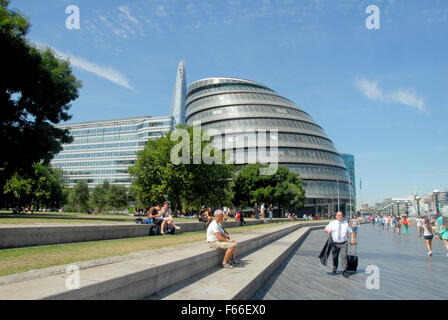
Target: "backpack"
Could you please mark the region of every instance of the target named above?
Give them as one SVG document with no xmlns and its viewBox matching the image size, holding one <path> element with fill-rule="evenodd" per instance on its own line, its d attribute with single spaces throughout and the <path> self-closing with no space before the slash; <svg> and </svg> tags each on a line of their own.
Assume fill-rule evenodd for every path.
<svg viewBox="0 0 448 320">
<path fill-rule="evenodd" d="M 161 234 L 160 231 L 160 227 L 158 225 L 154 225 L 151 229 L 150 232 L 150 236 L 156 236 Z"/>
<path fill-rule="evenodd" d="M 173 226 L 168 226 L 167 229 L 166 234 L 169 234 L 174 235 L 176 230 Z"/>
</svg>

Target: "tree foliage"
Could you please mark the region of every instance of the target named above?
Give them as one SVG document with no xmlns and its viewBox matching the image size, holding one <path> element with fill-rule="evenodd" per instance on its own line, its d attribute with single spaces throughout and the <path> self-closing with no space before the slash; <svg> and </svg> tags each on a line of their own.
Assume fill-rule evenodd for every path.
<svg viewBox="0 0 448 320">
<path fill-rule="evenodd" d="M 275 204 L 279 209 L 286 208 L 291 210 L 298 209 L 303 206 L 304 195 L 305 193 L 302 187 L 302 181 L 298 175 L 289 171 L 287 167 L 280 166 L 274 175 L 260 175 L 260 169 L 264 166 L 261 164 L 250 164 L 241 168 L 234 180 L 232 184 L 233 202 L 236 206 L 249 207 L 256 203 Z"/>
<path fill-rule="evenodd" d="M 61 151 L 61 144 L 73 141 L 68 131 L 57 128 L 53 125 L 72 118 L 68 112 L 71 102 L 78 97 L 81 84 L 73 75 L 69 62 L 60 59 L 48 48 L 39 48 L 25 38 L 30 28 L 29 19 L 17 11 L 9 9 L 9 0 L 0 0 L 0 68 L 1 72 L 0 83 L 0 151 L 0 186 L 4 186 L 5 182 L 17 172 L 19 175 L 30 174 L 34 171 L 33 164 L 41 161 L 45 166 L 52 159 L 53 155 Z"/>
<path fill-rule="evenodd" d="M 129 171 L 133 178 L 132 192 L 140 203 L 147 207 L 161 202 L 168 198 L 172 203 L 174 209 L 179 209 L 183 206 L 196 207 L 203 205 L 216 205 L 228 199 L 226 192 L 234 172 L 233 165 L 225 164 L 224 157 L 221 157 L 221 163 L 206 164 L 203 160 L 198 164 L 194 164 L 193 135 L 193 127 L 188 125 L 187 129 L 191 152 L 187 156 L 190 160 L 189 164 L 184 163 L 174 164 L 171 160 L 171 150 L 181 141 L 171 141 L 172 132 L 158 139 L 148 141 L 144 150 L 140 151 L 136 163 Z M 210 147 L 205 130 L 200 131 L 201 146 L 199 152 L 210 151 L 210 156 L 215 156 L 216 149 Z M 186 128 L 181 125 L 177 128 Z"/>
<path fill-rule="evenodd" d="M 63 172 L 59 169 L 49 167 L 39 163 L 33 165 L 33 171 L 31 174 L 21 175 L 17 172 L 5 183 L 4 192 L 10 200 L 9 202 L 17 206 L 29 207 L 34 206 L 34 207 L 57 208 L 62 207 L 66 201 L 67 194 Z"/>
<path fill-rule="evenodd" d="M 117 209 L 121 209 L 127 206 L 128 202 L 128 198 L 126 189 L 124 185 L 110 185 L 107 192 L 106 196 L 107 204 L 111 206 L 115 212 Z"/>
<path fill-rule="evenodd" d="M 104 181 L 102 185 L 99 185 L 94 188 L 91 192 L 89 202 L 90 200 L 90 207 L 94 209 L 98 214 L 108 206 L 108 202 L 107 195 L 110 188 L 110 185 L 108 181 L 106 181 L 108 180 Z"/>
<path fill-rule="evenodd" d="M 90 195 L 87 183 L 84 181 L 78 181 L 74 187 L 70 190 L 69 198 L 69 202 L 70 206 L 74 208 L 79 212 L 86 212 L 89 208 L 89 201 Z"/>
</svg>

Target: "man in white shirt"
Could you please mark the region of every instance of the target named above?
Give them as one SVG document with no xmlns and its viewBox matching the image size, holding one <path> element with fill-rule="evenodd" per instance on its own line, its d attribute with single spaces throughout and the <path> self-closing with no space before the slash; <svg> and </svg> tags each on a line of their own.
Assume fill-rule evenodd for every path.
<svg viewBox="0 0 448 320">
<path fill-rule="evenodd" d="M 419 215 L 416 220 L 416 225 L 419 237 L 423 236 L 422 235 L 422 228 L 424 221 Z"/>
<path fill-rule="evenodd" d="M 207 228 L 207 241 L 210 248 L 217 249 L 221 249 L 226 250 L 223 261 L 222 262 L 223 268 L 227 268 L 232 269 L 234 265 L 237 265 L 241 263 L 236 259 L 237 242 L 234 240 L 230 240 L 230 238 L 223 228 L 221 224 L 225 221 L 224 214 L 222 210 L 216 210 L 214 214 L 214 218 Z"/>
<path fill-rule="evenodd" d="M 337 212 L 336 216 L 336 220 L 329 223 L 324 230 L 332 236 L 333 244 L 333 273 L 336 273 L 338 265 L 338 260 L 339 254 L 342 250 L 341 261 L 343 272 L 343 276 L 348 278 L 347 267 L 348 236 L 351 235 L 351 244 L 354 245 L 356 244 L 355 239 L 355 235 L 352 229 L 347 221 L 343 219 L 343 215 L 342 212 Z"/>
</svg>

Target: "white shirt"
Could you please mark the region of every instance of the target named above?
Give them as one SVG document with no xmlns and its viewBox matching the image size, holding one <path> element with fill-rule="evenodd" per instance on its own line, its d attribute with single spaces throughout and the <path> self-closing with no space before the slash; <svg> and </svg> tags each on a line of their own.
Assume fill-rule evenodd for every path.
<svg viewBox="0 0 448 320">
<path fill-rule="evenodd" d="M 431 230 L 428 230 L 428 227 L 427 229 L 426 224 L 423 225 L 424 236 L 429 236 L 433 235 L 432 231 L 432 227 Z"/>
<path fill-rule="evenodd" d="M 416 221 L 416 223 L 417 227 L 421 227 L 423 224 L 424 220 L 420 218 L 421 219 L 417 218 Z"/>
<path fill-rule="evenodd" d="M 214 241 L 218 241 L 218 240 L 215 234 L 217 232 L 222 235 L 226 234 L 225 233 L 220 224 L 218 224 L 214 219 L 209 225 L 207 229 L 207 241 L 209 242 Z"/>
<path fill-rule="evenodd" d="M 341 222 L 337 220 L 334 220 L 327 225 L 325 229 L 326 229 L 331 232 L 332 238 L 334 242 L 339 243 L 346 242 L 349 234 L 353 233 L 352 229 L 345 219 L 341 221 Z"/>
</svg>

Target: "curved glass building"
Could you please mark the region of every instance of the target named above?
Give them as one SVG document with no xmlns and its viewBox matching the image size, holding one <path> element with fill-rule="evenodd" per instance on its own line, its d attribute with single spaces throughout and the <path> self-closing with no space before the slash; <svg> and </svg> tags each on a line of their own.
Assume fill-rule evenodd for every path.
<svg viewBox="0 0 448 320">
<path fill-rule="evenodd" d="M 271 89 L 259 83 L 243 79 L 229 78 L 209 78 L 197 81 L 191 84 L 188 89 L 186 99 L 186 122 L 190 125 L 199 120 L 202 128 L 208 131 L 220 148 L 224 149 L 222 141 L 224 133 L 213 133 L 212 129 L 218 129 L 222 132 L 231 129 L 231 135 L 235 136 L 244 135 L 247 130 L 278 130 L 278 163 L 299 174 L 303 180 L 307 198 L 304 211 L 310 214 L 322 216 L 333 213 L 338 209 L 349 214 L 349 202 L 353 195 L 350 196 L 349 177 L 344 161 L 331 140 L 307 112 L 301 109 L 288 99 L 279 95 Z M 233 153 L 233 160 L 240 153 L 249 153 L 251 148 L 233 148 L 224 150 Z M 229 140 L 229 133 L 224 137 Z"/>
</svg>

